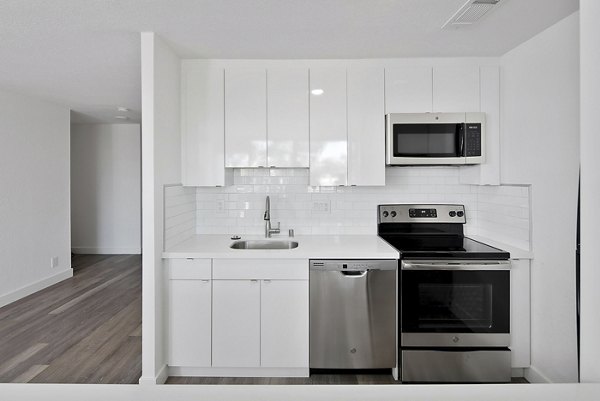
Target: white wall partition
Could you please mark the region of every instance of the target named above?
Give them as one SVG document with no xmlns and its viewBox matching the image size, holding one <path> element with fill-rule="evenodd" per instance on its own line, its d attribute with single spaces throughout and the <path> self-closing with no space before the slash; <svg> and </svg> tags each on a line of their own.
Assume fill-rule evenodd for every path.
<svg viewBox="0 0 600 401">
<path fill-rule="evenodd" d="M 600 303 L 600 269 L 596 253 L 600 239 L 600 215 L 598 205 L 600 197 L 600 161 L 598 157 L 598 149 L 600 149 L 600 137 L 598 129 L 598 112 L 600 108 L 600 78 L 598 74 L 600 70 L 600 47 L 597 42 L 600 35 L 600 2 L 593 0 L 581 0 L 581 107 L 581 272 L 581 382 L 600 382 L 600 341 L 600 315 L 597 310 Z"/>
<path fill-rule="evenodd" d="M 141 254 L 141 157 L 140 124 L 73 124 L 71 128 L 71 208 L 72 228 L 71 239 L 73 252 L 85 254 Z"/>
<path fill-rule="evenodd" d="M 164 237 L 164 185 L 181 183 L 180 104 L 180 60 L 166 44 L 152 32 L 141 33 L 142 99 L 142 190 L 143 246 L 142 261 L 143 281 L 142 332 L 142 371 L 141 384 L 162 382 L 166 379 L 165 324 L 164 308 L 167 306 L 164 291 L 164 272 L 162 256 Z"/>
<path fill-rule="evenodd" d="M 66 278 L 72 276 L 70 253 L 69 179 L 69 144 L 70 116 L 68 108 L 48 102 L 0 90 L 0 254 L 2 258 L 0 265 L 0 307 Z M 51 259 L 56 257 L 56 266 L 52 268 Z"/>
<path fill-rule="evenodd" d="M 579 159 L 579 14 L 575 13 L 504 55 L 501 60 L 502 74 L 502 96 L 501 183 L 531 184 L 532 236 L 532 249 L 535 255 L 531 265 L 532 301 L 532 368 L 530 379 L 558 382 L 572 382 L 577 380 L 576 351 L 575 288 L 575 255 L 577 194 Z"/>
</svg>

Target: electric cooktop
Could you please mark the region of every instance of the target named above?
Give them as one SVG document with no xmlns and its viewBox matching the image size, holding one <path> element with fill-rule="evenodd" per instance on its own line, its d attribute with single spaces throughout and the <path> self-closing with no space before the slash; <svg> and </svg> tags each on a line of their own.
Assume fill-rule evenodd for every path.
<svg viewBox="0 0 600 401">
<path fill-rule="evenodd" d="M 378 210 L 378 235 L 399 251 L 402 259 L 458 259 L 505 260 L 510 258 L 510 253 L 464 236 L 463 231 L 463 226 L 466 222 L 466 217 L 464 205 L 430 205 L 394 204 L 392 205 L 379 205 Z"/>
</svg>

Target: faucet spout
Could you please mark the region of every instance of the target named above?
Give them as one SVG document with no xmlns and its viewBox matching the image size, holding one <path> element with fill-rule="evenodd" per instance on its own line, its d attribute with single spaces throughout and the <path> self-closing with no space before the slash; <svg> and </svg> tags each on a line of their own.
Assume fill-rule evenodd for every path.
<svg viewBox="0 0 600 401">
<path fill-rule="evenodd" d="M 280 233 L 280 225 L 278 222 L 277 228 L 272 228 L 270 218 L 270 198 L 268 195 L 266 198 L 266 209 L 264 213 L 265 227 L 265 238 L 270 238 L 273 233 L 277 234 Z"/>
<path fill-rule="evenodd" d="M 266 198 L 266 208 L 264 214 L 264 220 L 269 220 L 270 222 L 270 198 L 268 195 Z"/>
</svg>

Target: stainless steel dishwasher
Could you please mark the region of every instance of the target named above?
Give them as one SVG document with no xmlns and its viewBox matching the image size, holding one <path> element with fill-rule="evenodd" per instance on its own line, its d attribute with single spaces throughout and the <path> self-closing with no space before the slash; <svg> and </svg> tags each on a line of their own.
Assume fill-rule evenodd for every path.
<svg viewBox="0 0 600 401">
<path fill-rule="evenodd" d="M 395 368 L 397 364 L 397 343 L 396 339 L 397 315 L 397 260 L 310 260 L 310 368 L 327 369 L 374 369 Z"/>
</svg>

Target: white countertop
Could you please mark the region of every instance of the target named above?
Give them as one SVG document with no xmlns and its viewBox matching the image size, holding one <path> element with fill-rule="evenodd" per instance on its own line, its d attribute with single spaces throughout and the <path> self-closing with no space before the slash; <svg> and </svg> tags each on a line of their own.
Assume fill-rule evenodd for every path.
<svg viewBox="0 0 600 401">
<path fill-rule="evenodd" d="M 477 241 L 482 242 L 491 246 L 501 249 L 510 253 L 510 259 L 533 259 L 533 251 L 524 249 L 500 242 L 494 240 L 486 237 L 475 235 L 468 235 L 468 237 Z"/>
<path fill-rule="evenodd" d="M 230 239 L 231 235 L 194 235 L 193 237 L 163 252 L 163 258 L 238 258 L 242 259 L 259 258 L 318 259 L 399 259 L 399 252 L 376 235 L 317 235 L 289 237 L 285 236 L 273 236 L 272 240 L 297 241 L 300 245 L 294 249 L 272 250 L 261 250 L 231 249 L 230 245 L 235 241 Z M 264 236 L 250 235 L 242 236 L 241 240 L 265 240 Z"/>
</svg>

